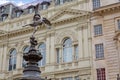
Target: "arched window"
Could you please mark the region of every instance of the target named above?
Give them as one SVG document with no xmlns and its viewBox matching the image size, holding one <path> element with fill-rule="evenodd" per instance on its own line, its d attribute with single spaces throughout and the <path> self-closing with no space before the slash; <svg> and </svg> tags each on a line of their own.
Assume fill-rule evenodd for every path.
<svg viewBox="0 0 120 80">
<path fill-rule="evenodd" d="M 27 53 L 28 52 L 30 47 L 28 46 L 26 46 L 25 48 L 24 46 L 23 53 Z M 22 66 L 23 67 L 25 67 L 27 62 L 23 59 Z"/>
<path fill-rule="evenodd" d="M 72 42 L 70 38 L 66 38 L 63 43 L 63 62 L 71 62 L 72 60 Z"/>
<path fill-rule="evenodd" d="M 41 43 L 38 48 L 41 53 L 43 57 L 41 61 L 39 61 L 39 64 L 38 62 L 39 66 L 44 66 L 46 63 L 46 47 L 45 43 Z"/>
<path fill-rule="evenodd" d="M 17 69 L 16 68 L 16 56 L 17 52 L 16 49 L 12 49 L 10 52 L 9 61 L 9 71 Z"/>
</svg>

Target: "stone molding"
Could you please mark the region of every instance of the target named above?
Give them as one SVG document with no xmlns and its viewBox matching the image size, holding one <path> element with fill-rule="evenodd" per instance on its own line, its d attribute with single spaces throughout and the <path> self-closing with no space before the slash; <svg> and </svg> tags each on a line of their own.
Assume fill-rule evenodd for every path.
<svg viewBox="0 0 120 80">
<path fill-rule="evenodd" d="M 112 14 L 118 12 L 119 12 L 120 8 L 120 3 L 119 2 L 117 3 L 112 4 L 105 6 L 101 7 L 95 10 L 94 9 L 93 16 L 98 15 L 100 16 L 105 15 Z"/>
</svg>

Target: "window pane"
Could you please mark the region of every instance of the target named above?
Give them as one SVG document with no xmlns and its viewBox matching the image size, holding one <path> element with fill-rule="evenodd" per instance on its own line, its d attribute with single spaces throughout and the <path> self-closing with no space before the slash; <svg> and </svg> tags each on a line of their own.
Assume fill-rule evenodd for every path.
<svg viewBox="0 0 120 80">
<path fill-rule="evenodd" d="M 7 18 L 7 16 L 5 15 L 3 16 L 2 17 L 2 21 L 6 20 Z"/>
<path fill-rule="evenodd" d="M 9 62 L 9 71 L 16 69 L 16 53 L 17 55 L 16 49 L 14 49 L 10 51 Z"/>
<path fill-rule="evenodd" d="M 97 70 L 97 80 L 106 80 L 105 68 L 100 68 L 95 70 Z"/>
<path fill-rule="evenodd" d="M 120 20 L 117 21 L 118 25 L 118 29 L 120 30 Z"/>
<path fill-rule="evenodd" d="M 29 8 L 29 13 L 33 13 L 33 8 Z"/>
<path fill-rule="evenodd" d="M 42 5 L 42 9 L 47 9 L 48 8 L 47 4 L 43 4 L 45 5 Z"/>
<path fill-rule="evenodd" d="M 77 77 L 76 75 L 75 80 L 80 80 L 78 75 Z"/>
<path fill-rule="evenodd" d="M 46 46 L 43 42 L 42 44 L 40 44 L 38 48 L 39 48 L 39 50 L 41 53 L 43 57 L 41 61 L 40 60 L 38 64 L 40 65 L 38 66 L 44 66 L 46 63 Z"/>
<path fill-rule="evenodd" d="M 56 50 L 57 54 L 56 58 L 57 56 L 57 63 L 61 62 L 60 61 L 59 59 L 60 59 L 59 53 L 59 49 L 57 48 Z"/>
<path fill-rule="evenodd" d="M 17 11 L 19 12 L 16 12 L 16 17 L 20 17 L 21 13 L 22 12 Z"/>
<path fill-rule="evenodd" d="M 104 49 L 103 44 L 96 44 L 95 47 L 96 54 L 96 58 L 104 58 Z"/>
<path fill-rule="evenodd" d="M 75 60 L 78 60 L 79 57 L 78 52 L 78 45 L 76 45 L 74 46 L 75 54 Z"/>
<path fill-rule="evenodd" d="M 64 41 L 63 46 L 63 62 L 71 62 L 72 60 L 72 42 L 70 38 L 68 38 Z"/>
<path fill-rule="evenodd" d="M 93 0 L 93 9 L 96 9 L 100 7 L 100 0 Z"/>
<path fill-rule="evenodd" d="M 100 35 L 102 35 L 102 25 L 100 23 L 99 25 L 95 25 L 94 28 L 94 32 L 95 36 Z"/>
<path fill-rule="evenodd" d="M 29 46 L 26 46 L 23 51 L 23 53 L 28 53 L 28 52 L 30 48 Z M 27 63 L 23 58 L 22 67 L 25 67 Z"/>
</svg>

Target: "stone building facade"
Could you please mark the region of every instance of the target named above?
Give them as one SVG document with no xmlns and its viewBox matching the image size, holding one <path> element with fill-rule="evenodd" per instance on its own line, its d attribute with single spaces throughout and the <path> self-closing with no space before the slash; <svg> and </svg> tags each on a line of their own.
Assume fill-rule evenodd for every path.
<svg viewBox="0 0 120 80">
<path fill-rule="evenodd" d="M 51 29 L 47 29 L 44 25 L 38 26 L 37 34 L 35 34 L 37 41 L 38 39 L 39 44 L 36 48 L 41 52 L 43 56 L 43 60 L 39 63 L 40 69 L 42 72 L 40 76 L 43 78 L 46 78 L 54 80 L 117 80 L 117 74 L 120 74 L 120 70 L 119 57 L 120 59 L 119 51 L 120 47 L 119 38 L 119 31 L 120 27 L 119 14 L 120 5 L 119 0 L 63 0 L 51 0 L 53 1 L 34 2 L 30 4 L 24 5 L 19 7 L 11 3 L 5 4 L 0 6 L 0 43 L 0 80 L 12 80 L 20 78 L 22 76 L 22 72 L 26 62 L 23 59 L 23 53 L 28 51 L 29 47 L 29 38 L 32 34 L 33 28 L 28 26 L 21 27 L 32 22 L 32 18 L 34 14 L 34 5 L 39 4 L 39 9 L 41 16 L 45 17 L 50 20 L 52 24 Z"/>
</svg>

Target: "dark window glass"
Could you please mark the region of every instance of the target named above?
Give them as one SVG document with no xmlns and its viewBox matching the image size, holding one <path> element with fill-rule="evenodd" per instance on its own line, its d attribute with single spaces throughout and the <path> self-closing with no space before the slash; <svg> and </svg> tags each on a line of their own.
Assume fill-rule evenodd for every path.
<svg viewBox="0 0 120 80">
<path fill-rule="evenodd" d="M 63 47 L 63 62 L 71 62 L 72 60 L 72 42 L 70 38 L 68 38 L 64 40 Z"/>
<path fill-rule="evenodd" d="M 98 69 L 97 70 L 97 80 L 106 80 L 105 68 L 100 68 Z"/>
<path fill-rule="evenodd" d="M 104 58 L 104 49 L 103 44 L 96 44 L 95 47 L 96 54 L 96 58 Z"/>
<path fill-rule="evenodd" d="M 16 13 L 16 17 L 20 17 L 21 13 L 22 12 L 18 11 Z"/>
<path fill-rule="evenodd" d="M 60 61 L 60 57 L 59 54 L 60 56 L 59 52 L 59 48 L 56 49 L 57 54 L 56 55 L 57 59 L 57 63 L 61 62 Z"/>
<path fill-rule="evenodd" d="M 100 23 L 99 25 L 95 25 L 94 28 L 94 32 L 95 36 L 102 35 L 102 25 Z"/>
<path fill-rule="evenodd" d="M 100 7 L 100 0 L 93 0 L 93 9 L 96 9 Z"/>
<path fill-rule="evenodd" d="M 120 20 L 117 21 L 118 25 L 118 29 L 120 30 Z"/>
<path fill-rule="evenodd" d="M 41 59 L 43 60 L 39 61 L 39 64 L 38 62 L 39 66 L 45 66 L 46 62 L 46 47 L 45 43 L 41 43 L 38 48 L 41 53 L 43 58 Z"/>
<path fill-rule="evenodd" d="M 73 80 L 73 78 L 72 77 L 68 77 L 66 78 L 62 78 L 62 80 Z"/>
<path fill-rule="evenodd" d="M 29 8 L 28 11 L 29 13 L 33 13 L 34 12 L 34 8 Z"/>
<path fill-rule="evenodd" d="M 5 10 L 5 7 L 3 6 L 1 6 L 0 11 L 2 14 Z"/>
<path fill-rule="evenodd" d="M 3 15 L 2 17 L 2 21 L 5 21 L 7 19 L 7 15 Z"/>
<path fill-rule="evenodd" d="M 43 10 L 48 8 L 48 6 L 49 5 L 45 4 L 41 6 L 43 7 L 42 8 Z"/>
<path fill-rule="evenodd" d="M 75 60 L 78 60 L 79 57 L 78 52 L 78 45 L 76 45 L 74 46 L 75 54 Z"/>
<path fill-rule="evenodd" d="M 29 46 L 26 46 L 23 51 L 24 55 L 26 52 L 27 54 L 30 48 Z M 23 67 L 25 67 L 27 62 L 23 59 L 22 66 Z"/>
<path fill-rule="evenodd" d="M 69 2 L 74 0 L 55 0 L 56 5 L 60 5 L 66 3 L 64 2 Z"/>
<path fill-rule="evenodd" d="M 14 49 L 10 51 L 9 62 L 9 71 L 17 69 L 16 68 L 16 53 L 17 55 L 16 49 Z"/>
<path fill-rule="evenodd" d="M 78 75 L 77 77 L 76 75 L 75 80 L 80 80 Z"/>
</svg>

